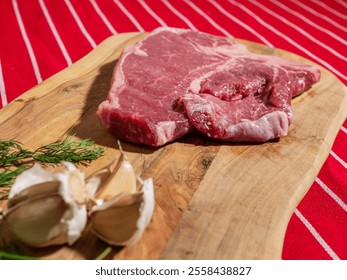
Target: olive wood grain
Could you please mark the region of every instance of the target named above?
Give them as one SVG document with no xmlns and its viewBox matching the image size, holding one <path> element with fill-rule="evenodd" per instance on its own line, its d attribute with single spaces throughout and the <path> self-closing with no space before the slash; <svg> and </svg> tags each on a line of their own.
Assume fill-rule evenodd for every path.
<svg viewBox="0 0 347 280">
<path fill-rule="evenodd" d="M 121 143 L 138 175 L 144 178 L 153 177 L 155 184 L 156 205 L 153 219 L 140 242 L 128 248 L 114 247 L 108 258 L 117 259 L 280 259 L 285 231 L 293 211 L 310 187 L 327 156 L 337 133 L 347 114 L 347 92 L 343 84 L 330 72 L 322 69 L 322 80 L 306 92 L 293 100 L 294 120 L 289 130 L 289 135 L 277 141 L 260 144 L 221 143 L 207 138 L 195 132 L 179 140 L 160 148 L 154 148 L 127 143 Z M 33 88 L 0 110 L 0 136 L 2 140 L 12 139 L 22 142 L 25 147 L 33 149 L 63 138 L 72 131 L 78 138 L 90 138 L 101 146 L 107 147 L 105 156 L 81 168 L 88 175 L 118 158 L 120 154 L 115 138 L 104 129 L 95 114 L 97 107 L 107 96 L 113 69 L 124 46 L 132 44 L 143 37 L 145 33 L 124 33 L 108 38 L 82 59 Z M 21 253 L 46 259 L 92 259 L 99 255 L 108 245 L 96 238 L 87 226 L 81 239 L 71 247 L 61 246 L 43 249 L 33 249 L 22 246 Z M 238 40 L 257 53 L 278 55 L 300 61 L 310 62 L 294 54 L 246 41 Z"/>
</svg>

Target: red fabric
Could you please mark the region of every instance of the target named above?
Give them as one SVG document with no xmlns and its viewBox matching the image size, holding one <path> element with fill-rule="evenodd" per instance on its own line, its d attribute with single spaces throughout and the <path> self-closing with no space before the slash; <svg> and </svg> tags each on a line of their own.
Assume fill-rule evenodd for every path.
<svg viewBox="0 0 347 280">
<path fill-rule="evenodd" d="M 254 0 L 246 1 L 226 0 L 194 1 L 174 0 L 84 0 L 0 0 L 0 108 L 43 80 L 62 70 L 88 53 L 99 43 L 113 34 L 134 31 L 149 31 L 162 25 L 184 28 L 191 28 L 214 34 L 240 38 L 287 50 L 307 58 L 323 66 L 336 75 L 343 83 L 347 83 L 346 71 L 347 35 L 347 2 L 343 0 L 305 1 L 301 0 Z M 289 223 L 283 247 L 283 259 L 347 259 L 347 175 L 347 121 L 345 121 L 335 141 L 330 154 L 309 191 L 295 211 Z M 19 27 L 22 20 L 24 27 Z"/>
</svg>

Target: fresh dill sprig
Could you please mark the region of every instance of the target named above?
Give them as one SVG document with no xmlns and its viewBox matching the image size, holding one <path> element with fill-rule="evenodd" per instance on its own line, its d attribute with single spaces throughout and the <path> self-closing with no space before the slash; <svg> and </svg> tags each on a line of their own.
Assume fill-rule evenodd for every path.
<svg viewBox="0 0 347 280">
<path fill-rule="evenodd" d="M 29 151 L 25 149 L 23 149 L 20 143 L 12 140 L 7 140 L 9 141 L 0 141 L 0 168 L 4 168 L 8 166 L 16 165 L 20 165 L 22 160 L 27 159 L 32 157 L 32 152 Z"/>
<path fill-rule="evenodd" d="M 17 168 L 13 170 L 12 170 L 8 168 L 4 169 L 4 171 L 0 173 L 0 187 L 4 186 L 8 186 L 13 184 L 13 179 L 21 173 L 26 169 L 30 167 L 30 165 L 26 164 L 27 165 L 22 165 Z"/>
<path fill-rule="evenodd" d="M 25 170 L 32 166 L 29 164 L 24 164 L 20 166 L 15 168 L 16 169 L 5 168 L 4 171 L 0 172 L 0 200 L 3 200 L 8 198 L 9 191 L 9 187 L 13 184 L 16 177 Z"/>
<path fill-rule="evenodd" d="M 72 136 L 68 136 L 65 140 L 46 145 L 39 148 L 33 153 L 32 158 L 43 163 L 58 163 L 62 161 L 66 161 L 74 163 L 82 163 L 97 159 L 104 154 L 105 149 L 101 147 L 96 147 L 93 141 L 88 139 L 84 139 L 79 141 L 73 141 Z"/>
<path fill-rule="evenodd" d="M 96 146 L 94 142 L 89 139 L 73 140 L 73 135 L 68 135 L 64 140 L 43 146 L 34 151 L 24 149 L 20 143 L 12 140 L 0 141 L 0 170 L 3 169 L 0 173 L 0 187 L 8 187 L 12 185 L 16 177 L 26 169 L 32 166 L 35 161 L 43 163 L 49 163 L 56 164 L 64 161 L 85 164 L 104 155 L 105 148 Z M 8 194 L 7 190 L 2 189 L 0 192 L 0 199 L 5 199 Z"/>
</svg>

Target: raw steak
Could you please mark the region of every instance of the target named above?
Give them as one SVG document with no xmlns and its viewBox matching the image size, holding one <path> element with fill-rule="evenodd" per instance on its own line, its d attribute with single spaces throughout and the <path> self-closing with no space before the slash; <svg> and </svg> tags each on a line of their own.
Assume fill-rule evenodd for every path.
<svg viewBox="0 0 347 280">
<path fill-rule="evenodd" d="M 288 127 L 292 120 L 291 98 L 311 87 L 312 84 L 319 80 L 320 74 L 319 70 L 311 66 L 307 66 L 273 56 L 262 56 L 248 53 L 240 55 L 235 55 L 224 64 L 201 77 L 197 78 L 198 82 L 192 81 L 198 85 L 190 87 L 187 94 L 182 97 L 189 121 L 201 132 L 213 138 L 226 141 L 238 141 L 263 142 L 286 135 L 288 131 Z"/>
<path fill-rule="evenodd" d="M 317 68 L 270 56 L 262 56 L 249 53 L 245 47 L 226 38 L 189 30 L 169 28 L 157 28 L 140 42 L 125 49 L 115 68 L 108 99 L 100 105 L 97 113 L 104 126 L 119 139 L 154 146 L 160 146 L 183 136 L 196 127 L 201 132 L 216 139 L 232 141 L 252 141 L 261 142 L 287 134 L 288 126 L 292 118 L 292 113 L 290 103 L 292 96 L 297 95 L 308 88 L 319 79 L 320 73 Z"/>
</svg>

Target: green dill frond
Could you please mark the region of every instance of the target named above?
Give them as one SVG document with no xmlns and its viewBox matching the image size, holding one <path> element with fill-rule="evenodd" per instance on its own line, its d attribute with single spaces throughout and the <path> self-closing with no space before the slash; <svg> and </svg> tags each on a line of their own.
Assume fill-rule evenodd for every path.
<svg viewBox="0 0 347 280">
<path fill-rule="evenodd" d="M 7 186 L 9 186 L 13 184 L 14 180 L 18 175 L 31 166 L 32 165 L 22 165 L 17 168 L 13 170 L 12 170 L 8 168 L 4 169 L 5 170 L 0 173 L 0 187 Z"/>
<path fill-rule="evenodd" d="M 73 140 L 73 135 L 68 135 L 64 140 L 42 146 L 33 152 L 23 148 L 20 143 L 12 140 L 0 141 L 0 199 L 6 199 L 8 194 L 9 187 L 13 184 L 16 177 L 25 170 L 31 167 L 35 161 L 46 163 L 57 164 L 63 161 L 85 164 L 104 155 L 105 148 L 96 146 L 94 142 L 89 139 L 77 140 Z"/>
<path fill-rule="evenodd" d="M 21 164 L 21 161 L 32 157 L 32 152 L 29 151 L 21 147 L 20 143 L 12 140 L 8 140 L 6 141 L 0 141 L 0 168 L 4 168 L 8 166 Z"/>
<path fill-rule="evenodd" d="M 28 164 L 24 164 L 14 169 L 6 168 L 1 172 L 0 173 L 0 200 L 7 199 L 9 192 L 10 187 L 14 182 L 16 177 L 20 174 L 25 170 L 31 167 L 33 165 Z"/>
<path fill-rule="evenodd" d="M 34 152 L 32 158 L 43 163 L 59 163 L 62 161 L 66 161 L 74 163 L 82 163 L 97 159 L 104 154 L 105 149 L 101 147 L 96 147 L 93 141 L 86 139 L 81 140 L 77 141 L 72 140 L 72 136 L 68 136 L 65 140 L 46 145 L 41 147 Z"/>
</svg>

